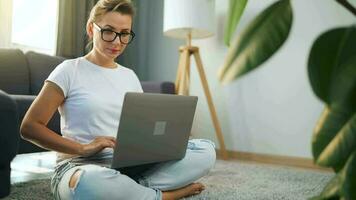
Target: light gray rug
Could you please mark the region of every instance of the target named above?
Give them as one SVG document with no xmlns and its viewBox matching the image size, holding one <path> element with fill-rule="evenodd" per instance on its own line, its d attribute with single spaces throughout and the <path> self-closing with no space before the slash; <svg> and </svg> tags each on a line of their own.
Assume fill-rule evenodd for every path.
<svg viewBox="0 0 356 200">
<path fill-rule="evenodd" d="M 199 181 L 206 185 L 206 190 L 199 195 L 192 197 L 186 198 L 186 200 L 228 200 L 233 199 L 246 200 L 254 199 L 272 200 L 286 199 L 290 200 L 297 199 L 307 199 L 318 194 L 332 177 L 334 175 L 329 172 L 323 172 L 312 170 L 270 165 L 249 163 L 237 161 L 223 161 L 219 160 L 212 171 L 206 176 Z M 4 200 L 14 199 L 19 200 L 30 200 L 53 199 L 50 190 L 50 180 L 47 179 L 43 180 L 37 180 L 25 183 L 20 183 L 13 185 L 11 195 Z"/>
<path fill-rule="evenodd" d="M 201 195 L 185 199 L 194 200 L 213 199 L 230 200 L 234 199 L 245 200 L 259 199 L 268 200 L 297 200 L 306 199 L 315 196 L 321 192 L 323 188 L 333 176 L 333 173 L 329 172 L 324 172 L 313 170 L 288 167 L 263 164 L 258 164 L 243 162 L 238 162 L 218 161 L 213 169 L 208 176 L 204 177 L 200 181 L 205 184 L 207 189 Z"/>
</svg>

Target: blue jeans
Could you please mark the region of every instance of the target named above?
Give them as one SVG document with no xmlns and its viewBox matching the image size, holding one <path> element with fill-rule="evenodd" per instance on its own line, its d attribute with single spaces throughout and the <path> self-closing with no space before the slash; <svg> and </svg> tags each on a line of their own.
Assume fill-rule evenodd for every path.
<svg viewBox="0 0 356 200">
<path fill-rule="evenodd" d="M 56 172 L 52 181 L 52 188 L 55 198 L 65 200 L 74 199 L 78 199 L 88 200 L 92 199 L 109 200 L 119 199 L 128 200 L 138 200 L 142 199 L 146 200 L 158 200 L 162 199 L 162 191 L 174 190 L 190 184 L 207 174 L 214 165 L 216 158 L 214 145 L 211 141 L 202 139 L 194 139 L 189 141 L 185 157 L 180 160 L 172 161 L 156 164 L 141 173 L 136 180 L 116 170 L 96 165 L 91 164 L 69 167 L 64 173 L 60 174 L 60 170 Z M 78 170 L 80 170 L 80 176 L 74 188 L 69 188 L 69 182 L 72 175 Z"/>
</svg>

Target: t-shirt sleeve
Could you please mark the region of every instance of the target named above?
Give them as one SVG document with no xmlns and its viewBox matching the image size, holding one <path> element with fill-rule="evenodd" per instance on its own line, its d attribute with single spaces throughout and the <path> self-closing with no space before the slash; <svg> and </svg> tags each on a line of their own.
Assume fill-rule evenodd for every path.
<svg viewBox="0 0 356 200">
<path fill-rule="evenodd" d="M 133 70 L 132 73 L 134 85 L 134 89 L 136 93 L 137 92 L 143 93 L 143 91 L 141 83 L 136 74 Z"/>
<path fill-rule="evenodd" d="M 58 86 L 60 87 L 63 92 L 65 98 L 67 97 L 69 92 L 72 78 L 73 74 L 74 74 L 73 71 L 74 66 L 68 62 L 65 61 L 59 65 L 54 69 L 46 80 L 54 83 Z"/>
</svg>

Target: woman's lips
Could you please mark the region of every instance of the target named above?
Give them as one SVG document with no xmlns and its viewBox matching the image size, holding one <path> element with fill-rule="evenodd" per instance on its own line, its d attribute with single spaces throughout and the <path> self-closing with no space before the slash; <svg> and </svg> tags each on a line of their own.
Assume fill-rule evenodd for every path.
<svg viewBox="0 0 356 200">
<path fill-rule="evenodd" d="M 120 50 L 118 49 L 109 49 L 111 48 L 108 49 L 110 53 L 115 54 L 120 52 Z"/>
</svg>

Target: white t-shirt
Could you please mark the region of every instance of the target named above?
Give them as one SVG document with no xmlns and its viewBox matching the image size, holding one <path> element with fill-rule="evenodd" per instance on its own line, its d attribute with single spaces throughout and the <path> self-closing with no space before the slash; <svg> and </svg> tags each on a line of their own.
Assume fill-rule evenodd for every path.
<svg viewBox="0 0 356 200">
<path fill-rule="evenodd" d="M 60 124 L 62 136 L 81 143 L 90 143 L 96 136 L 111 136 L 116 137 L 121 113 L 124 96 L 126 92 L 143 92 L 140 82 L 135 74 L 132 70 L 117 64 L 117 68 L 104 68 L 92 63 L 83 57 L 75 59 L 67 60 L 57 66 L 53 72 L 49 76 L 46 81 L 51 81 L 61 88 L 65 97 L 64 103 L 58 109 L 61 116 Z"/>
</svg>

